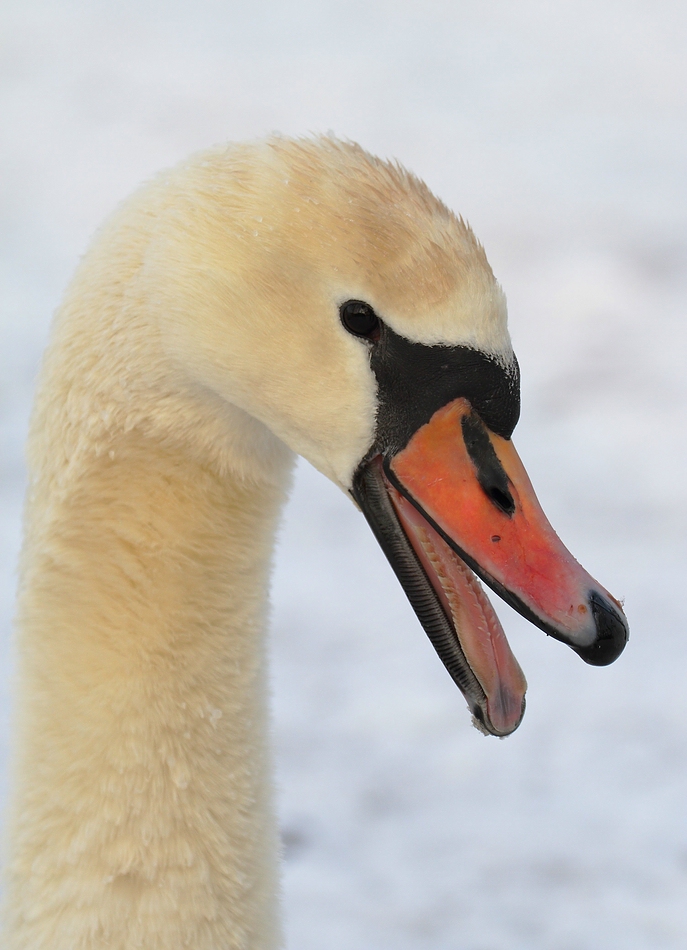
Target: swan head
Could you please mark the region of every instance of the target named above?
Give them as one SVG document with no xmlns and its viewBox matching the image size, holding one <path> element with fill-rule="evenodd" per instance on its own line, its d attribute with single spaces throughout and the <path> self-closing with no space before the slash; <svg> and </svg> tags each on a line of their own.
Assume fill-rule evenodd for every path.
<svg viewBox="0 0 687 950">
<path fill-rule="evenodd" d="M 517 728 L 524 710 L 525 679 L 475 574 L 536 625 L 570 646 L 588 662 L 601 666 L 617 658 L 627 639 L 627 624 L 618 602 L 575 562 L 546 520 L 510 438 L 519 416 L 519 371 L 508 334 L 505 297 L 472 230 L 399 165 L 377 160 L 355 145 L 328 139 L 293 141 L 278 138 L 260 144 L 213 150 L 169 174 L 143 269 L 158 277 L 153 295 L 166 350 L 187 378 L 258 421 L 352 496 L 365 515 L 447 669 L 464 694 L 479 728 L 503 736 Z"/>
</svg>

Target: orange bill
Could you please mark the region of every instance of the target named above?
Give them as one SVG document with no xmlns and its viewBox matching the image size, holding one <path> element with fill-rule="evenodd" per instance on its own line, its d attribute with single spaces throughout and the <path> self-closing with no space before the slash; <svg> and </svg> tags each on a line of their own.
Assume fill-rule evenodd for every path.
<svg viewBox="0 0 687 950">
<path fill-rule="evenodd" d="M 401 450 L 384 459 L 380 454 L 369 460 L 361 474 L 355 495 L 444 663 L 466 697 L 478 725 L 491 734 L 505 735 L 517 728 L 524 710 L 525 678 L 508 645 L 502 628 L 475 573 L 518 611 L 555 638 L 569 644 L 588 664 L 605 665 L 617 658 L 627 642 L 627 624 L 619 603 L 575 561 L 548 523 L 513 444 L 489 430 L 465 398 L 457 398 L 434 413 L 429 422 L 419 428 Z"/>
</svg>

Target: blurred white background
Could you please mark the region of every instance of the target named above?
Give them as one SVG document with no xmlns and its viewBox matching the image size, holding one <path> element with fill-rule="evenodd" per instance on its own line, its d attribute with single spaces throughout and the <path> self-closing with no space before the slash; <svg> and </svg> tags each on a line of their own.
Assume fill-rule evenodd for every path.
<svg viewBox="0 0 687 950">
<path fill-rule="evenodd" d="M 523 416 L 514 438 L 553 525 L 586 568 L 625 602 L 633 636 L 625 655 L 610 669 L 593 669 L 499 604 L 499 611 L 530 683 L 528 712 L 518 734 L 502 743 L 473 731 L 464 703 L 422 632 L 362 518 L 343 495 L 302 464 L 280 539 L 273 589 L 273 678 L 280 809 L 286 849 L 284 900 L 290 950 L 680 950 L 687 945 L 687 639 L 685 632 L 686 428 L 687 8 L 682 0 L 349 0 L 165 0 L 5 0 L 0 9 L 0 630 L 2 646 L 2 799 L 6 794 L 11 622 L 24 474 L 22 453 L 32 388 L 52 313 L 77 260 L 102 217 L 141 180 L 192 151 L 223 140 L 332 130 L 409 166 L 473 225 L 509 298 L 512 334 L 523 372 Z"/>
</svg>

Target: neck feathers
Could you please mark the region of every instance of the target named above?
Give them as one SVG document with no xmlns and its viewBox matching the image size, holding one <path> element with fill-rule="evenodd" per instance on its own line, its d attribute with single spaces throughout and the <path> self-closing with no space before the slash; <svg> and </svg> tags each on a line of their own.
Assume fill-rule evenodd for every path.
<svg viewBox="0 0 687 950">
<path fill-rule="evenodd" d="M 115 439 L 110 450 L 84 455 L 55 494 L 38 488 L 29 502 L 18 632 L 20 683 L 18 694 L 19 729 L 7 899 L 9 921 L 5 947 L 38 950 L 163 950 L 278 946 L 275 912 L 276 837 L 271 800 L 263 632 L 273 535 L 284 493 L 283 485 L 242 481 L 134 431 Z"/>
</svg>

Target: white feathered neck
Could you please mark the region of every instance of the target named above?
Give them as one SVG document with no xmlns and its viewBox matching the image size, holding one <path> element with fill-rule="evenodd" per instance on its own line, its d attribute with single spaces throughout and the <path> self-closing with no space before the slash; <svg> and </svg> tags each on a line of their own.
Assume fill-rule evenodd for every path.
<svg viewBox="0 0 687 950">
<path fill-rule="evenodd" d="M 504 299 L 473 233 L 410 174 L 351 145 L 326 139 L 294 142 L 275 138 L 267 143 L 213 149 L 160 176 L 125 203 L 96 236 L 58 312 L 39 387 L 29 443 L 30 476 L 18 627 L 19 675 L 14 791 L 6 904 L 7 950 L 270 950 L 279 944 L 276 905 L 277 851 L 271 797 L 262 639 L 272 539 L 294 452 L 299 452 L 344 489 L 374 436 L 376 389 L 364 347 L 340 326 L 337 307 L 348 298 L 366 299 L 396 332 L 425 343 L 461 343 L 510 359 Z"/>
</svg>

